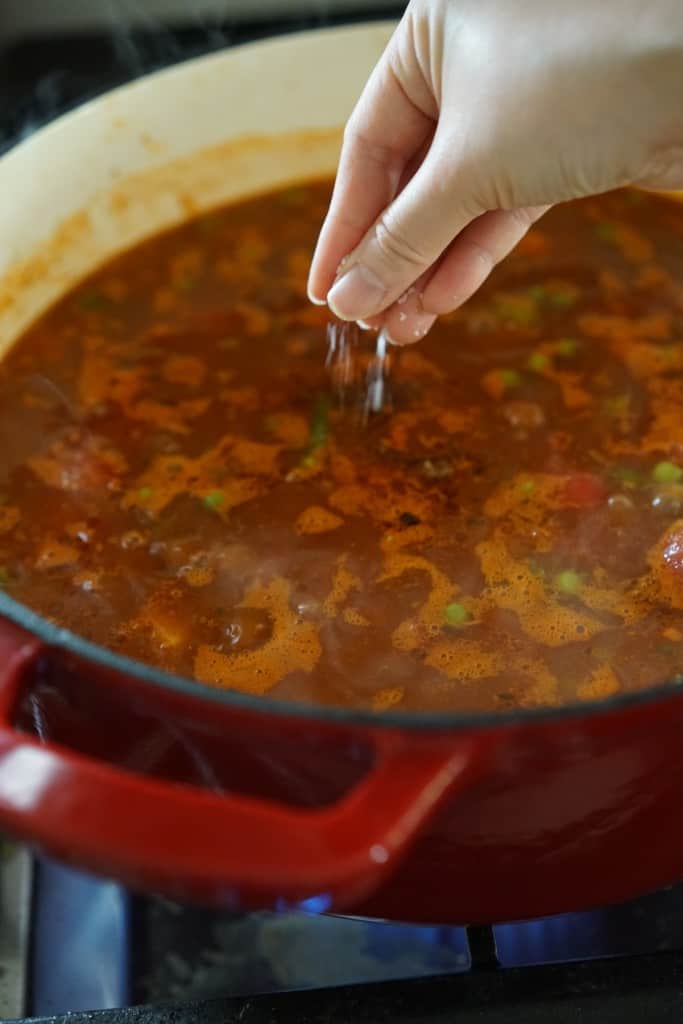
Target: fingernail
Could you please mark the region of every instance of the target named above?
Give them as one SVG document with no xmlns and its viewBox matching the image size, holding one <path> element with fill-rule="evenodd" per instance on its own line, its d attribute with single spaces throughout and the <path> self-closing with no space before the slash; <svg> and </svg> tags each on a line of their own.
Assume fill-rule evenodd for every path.
<svg viewBox="0 0 683 1024">
<path fill-rule="evenodd" d="M 358 326 L 364 331 L 372 331 L 378 329 L 364 320 L 358 319 L 356 322 Z"/>
<path fill-rule="evenodd" d="M 388 290 L 372 270 L 360 263 L 356 263 L 335 283 L 327 297 L 327 302 L 330 308 L 341 320 L 356 320 L 364 318 L 377 312 Z"/>
<path fill-rule="evenodd" d="M 311 303 L 317 306 L 323 306 L 327 304 L 325 299 L 314 295 L 309 288 L 307 291 L 308 298 Z"/>
</svg>

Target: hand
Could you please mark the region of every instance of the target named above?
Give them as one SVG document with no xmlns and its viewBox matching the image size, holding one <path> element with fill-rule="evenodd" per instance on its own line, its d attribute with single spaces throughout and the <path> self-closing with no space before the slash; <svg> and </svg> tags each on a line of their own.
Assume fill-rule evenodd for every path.
<svg viewBox="0 0 683 1024">
<path fill-rule="evenodd" d="M 347 124 L 331 206 L 320 235 L 308 280 L 311 301 L 328 305 L 339 318 L 385 327 L 395 343 L 414 342 L 428 331 L 437 316 L 460 306 L 551 204 L 631 184 L 652 190 L 683 187 L 683 0 L 459 0 L 412 0 Z"/>
</svg>

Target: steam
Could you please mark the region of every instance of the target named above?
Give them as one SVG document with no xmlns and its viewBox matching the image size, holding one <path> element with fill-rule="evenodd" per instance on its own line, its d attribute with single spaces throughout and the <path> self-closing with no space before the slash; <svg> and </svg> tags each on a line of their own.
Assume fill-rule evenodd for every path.
<svg viewBox="0 0 683 1024">
<path fill-rule="evenodd" d="M 3 135 L 10 138 L 9 145 L 21 140 L 58 115 L 108 89 L 184 59 L 211 52 L 268 32 L 319 26 L 358 15 L 368 15 L 364 0 L 303 0 L 289 5 L 275 0 L 135 0 L 82 0 L 64 5 L 64 18 L 49 13 L 46 19 L 38 17 L 43 4 L 35 0 L 21 18 L 22 42 L 11 55 L 9 65 L 0 40 L 0 66 L 11 86 L 26 82 L 26 93 L 13 101 L 4 94 L 4 124 L 0 121 L 0 152 L 3 147 Z M 82 43 L 63 46 L 61 36 L 86 31 Z M 384 8 L 393 12 L 399 5 L 393 0 L 373 0 L 374 13 Z M 46 69 L 44 74 L 28 84 L 26 80 L 33 62 Z M 24 54 L 31 49 L 34 23 L 36 40 L 41 40 L 37 62 L 33 53 L 27 61 Z M 176 14 L 165 19 L 156 15 L 166 7 Z"/>
<path fill-rule="evenodd" d="M 87 34 L 81 42 L 71 30 L 76 44 L 50 46 L 40 28 L 36 29 L 37 55 L 25 56 L 31 50 L 32 40 L 30 35 L 18 45 L 16 51 L 8 50 L 9 58 L 2 51 L 0 38 L 0 59 L 11 86 L 25 85 L 25 91 L 5 105 L 4 124 L 0 122 L 0 151 L 24 139 L 53 119 L 77 105 L 110 88 L 185 59 L 225 47 L 234 41 L 235 19 L 226 19 L 225 10 L 201 11 L 198 4 L 185 3 L 177 29 L 150 14 L 148 5 L 142 0 L 103 0 L 94 11 L 88 12 Z M 53 60 L 55 65 L 38 78 L 28 82 L 27 70 L 33 63 L 44 67 Z"/>
</svg>

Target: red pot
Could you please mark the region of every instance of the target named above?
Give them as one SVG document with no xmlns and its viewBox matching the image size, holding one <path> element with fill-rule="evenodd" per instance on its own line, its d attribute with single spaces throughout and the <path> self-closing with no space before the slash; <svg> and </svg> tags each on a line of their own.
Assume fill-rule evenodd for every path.
<svg viewBox="0 0 683 1024">
<path fill-rule="evenodd" d="M 677 826 L 683 770 L 679 751 L 683 717 L 683 693 L 672 689 L 611 701 L 589 711 L 528 712 L 480 719 L 317 712 L 208 689 L 128 661 L 61 633 L 3 597 L 0 610 L 24 622 L 25 629 L 4 622 L 0 634 L 0 825 L 12 833 L 32 840 L 64 860 L 178 898 L 239 907 L 303 906 L 411 921 L 473 923 L 541 916 L 619 900 L 674 882 L 683 875 L 683 830 Z"/>
<path fill-rule="evenodd" d="M 573 709 L 472 718 L 353 714 L 286 705 L 211 689 L 129 662 L 59 631 L 0 593 L 0 827 L 80 866 L 184 899 L 244 907 L 296 905 L 411 921 L 479 923 L 576 910 L 623 899 L 683 877 L 683 834 L 679 812 L 683 778 L 683 693 L 674 687 Z M 7 348 L 31 319 L 96 263 L 136 240 L 227 198 L 334 168 L 340 125 L 388 36 L 388 26 L 363 27 L 290 37 L 194 62 L 120 90 L 34 136 L 0 161 L 0 349 Z"/>
</svg>

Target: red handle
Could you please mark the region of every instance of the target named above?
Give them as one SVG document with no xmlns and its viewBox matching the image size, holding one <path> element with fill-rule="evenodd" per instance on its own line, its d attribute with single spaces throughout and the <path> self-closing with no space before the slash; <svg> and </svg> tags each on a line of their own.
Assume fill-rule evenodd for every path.
<svg viewBox="0 0 683 1024">
<path fill-rule="evenodd" d="M 446 794 L 470 777 L 477 751 L 471 740 L 446 745 L 436 737 L 375 731 L 376 757 L 364 780 L 332 806 L 309 810 L 245 796 L 216 794 L 193 787 L 135 775 L 54 745 L 45 745 L 11 727 L 11 710 L 26 669 L 44 650 L 41 642 L 5 623 L 0 624 L 0 826 L 42 845 L 63 858 L 137 886 L 152 888 L 188 898 L 248 905 L 299 904 L 312 897 L 321 897 L 320 907 L 349 908 L 375 890 L 421 830 Z"/>
</svg>

